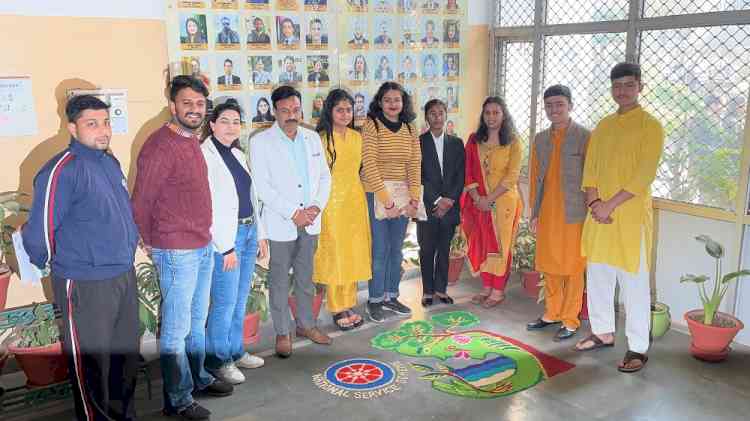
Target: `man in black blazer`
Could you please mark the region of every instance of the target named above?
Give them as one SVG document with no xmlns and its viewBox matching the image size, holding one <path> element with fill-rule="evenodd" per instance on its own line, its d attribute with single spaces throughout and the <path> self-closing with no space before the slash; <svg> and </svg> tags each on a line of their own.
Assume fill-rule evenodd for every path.
<svg viewBox="0 0 750 421">
<path fill-rule="evenodd" d="M 445 133 L 444 127 L 447 116 L 447 108 L 445 103 L 438 99 L 432 99 L 425 104 L 424 111 L 430 129 L 419 137 L 422 155 L 421 180 L 424 187 L 424 198 L 425 208 L 428 212 L 428 220 L 417 222 L 417 236 L 420 249 L 419 254 L 423 288 L 422 306 L 431 306 L 435 297 L 445 304 L 453 304 L 453 299 L 446 294 L 450 244 L 460 220 L 459 199 L 464 187 L 465 158 L 463 141 L 459 138 Z"/>
</svg>

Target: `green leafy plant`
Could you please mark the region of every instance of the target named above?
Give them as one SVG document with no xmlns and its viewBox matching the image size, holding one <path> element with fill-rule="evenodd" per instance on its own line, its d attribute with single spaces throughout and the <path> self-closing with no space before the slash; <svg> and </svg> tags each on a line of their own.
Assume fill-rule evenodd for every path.
<svg viewBox="0 0 750 421">
<path fill-rule="evenodd" d="M 28 208 L 20 203 L 19 199 L 23 197 L 28 197 L 28 194 L 18 191 L 8 191 L 0 193 L 0 275 L 13 270 L 7 263 L 7 259 L 13 252 L 12 235 L 15 229 L 6 223 L 6 219 L 11 216 L 21 214 L 29 211 Z"/>
<path fill-rule="evenodd" d="M 261 320 L 265 322 L 268 318 L 268 299 L 267 295 L 268 275 L 268 270 L 256 264 L 253 279 L 252 287 L 246 305 L 246 314 L 259 313 Z"/>
<path fill-rule="evenodd" d="M 59 342 L 60 338 L 60 333 L 58 325 L 53 314 L 49 314 L 42 306 L 42 304 L 35 303 L 32 311 L 35 317 L 33 322 L 28 324 L 15 326 L 11 335 L 15 340 L 16 347 L 23 348 L 45 347 Z"/>
<path fill-rule="evenodd" d="M 714 319 L 722 300 L 728 289 L 730 282 L 741 277 L 750 275 L 750 270 L 741 270 L 729 273 L 722 276 L 722 260 L 725 254 L 724 247 L 719 243 L 707 235 L 700 235 L 694 238 L 700 242 L 705 244 L 705 249 L 708 255 L 715 259 L 715 273 L 713 289 L 710 296 L 705 285 L 710 278 L 708 275 L 699 275 L 689 274 L 683 275 L 680 279 L 681 283 L 691 282 L 697 284 L 700 298 L 703 305 L 704 314 L 703 317 L 703 324 L 708 325 L 714 324 Z"/>
<path fill-rule="evenodd" d="M 513 259 L 512 268 L 514 272 L 529 272 L 534 271 L 534 266 L 536 246 L 536 238 L 530 229 L 529 221 L 524 219 L 520 222 L 513 251 Z"/>
<path fill-rule="evenodd" d="M 466 256 L 466 251 L 467 243 L 460 229 L 457 229 L 455 234 L 451 241 L 450 246 L 449 258 L 460 258 Z"/>
<path fill-rule="evenodd" d="M 137 295 L 139 307 L 138 311 L 139 317 L 139 335 L 142 335 L 147 330 L 157 335 L 161 297 L 158 272 L 154 264 L 150 261 L 140 263 L 136 265 Z"/>
</svg>

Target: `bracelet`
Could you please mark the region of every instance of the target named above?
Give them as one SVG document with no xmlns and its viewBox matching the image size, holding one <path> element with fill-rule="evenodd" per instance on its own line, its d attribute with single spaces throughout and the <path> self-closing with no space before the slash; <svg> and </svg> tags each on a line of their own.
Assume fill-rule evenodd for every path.
<svg viewBox="0 0 750 421">
<path fill-rule="evenodd" d="M 593 204 L 597 202 L 601 202 L 601 199 L 599 198 L 596 199 L 595 199 L 588 203 L 587 207 L 589 207 L 589 209 L 592 205 L 593 207 Z"/>
<path fill-rule="evenodd" d="M 395 202 L 392 202 L 392 205 L 389 207 L 385 207 L 386 210 L 389 210 L 394 208 L 395 206 Z"/>
</svg>

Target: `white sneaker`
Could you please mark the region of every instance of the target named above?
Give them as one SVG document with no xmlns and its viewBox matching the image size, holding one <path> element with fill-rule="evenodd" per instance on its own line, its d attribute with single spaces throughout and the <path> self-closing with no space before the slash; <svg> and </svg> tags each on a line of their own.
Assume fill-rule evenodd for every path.
<svg viewBox="0 0 750 421">
<path fill-rule="evenodd" d="M 235 361 L 236 367 L 250 369 L 258 368 L 264 366 L 264 360 L 260 357 L 250 354 L 246 352 L 239 360 Z"/>
<path fill-rule="evenodd" d="M 242 383 L 246 381 L 244 374 L 232 363 L 223 366 L 216 370 L 212 370 L 211 373 L 217 378 L 225 382 L 233 385 Z"/>
</svg>

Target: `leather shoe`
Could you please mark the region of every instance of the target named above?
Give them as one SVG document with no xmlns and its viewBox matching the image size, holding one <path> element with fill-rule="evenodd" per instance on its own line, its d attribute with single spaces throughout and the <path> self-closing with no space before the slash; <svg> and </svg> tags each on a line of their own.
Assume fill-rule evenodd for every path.
<svg viewBox="0 0 750 421">
<path fill-rule="evenodd" d="M 554 337 L 554 341 L 558 342 L 572 337 L 577 334 L 577 329 L 571 330 L 570 330 L 564 326 L 562 326 L 558 331 Z"/>
<path fill-rule="evenodd" d="M 292 345 L 290 335 L 276 335 L 276 343 L 275 347 L 276 353 L 280 358 L 287 358 L 291 356 L 292 350 Z"/>
<path fill-rule="evenodd" d="M 534 321 L 527 324 L 527 330 L 539 330 L 554 325 L 558 325 L 562 323 L 560 321 L 548 322 L 542 319 L 543 318 L 538 318 L 538 319 Z"/>
<path fill-rule="evenodd" d="M 317 328 L 304 329 L 302 328 L 297 328 L 297 336 L 305 337 L 309 339 L 313 342 L 317 344 L 325 345 L 329 345 L 332 343 L 332 339 L 329 336 L 322 332 Z"/>
<path fill-rule="evenodd" d="M 447 304 L 454 304 L 454 301 L 450 296 L 446 295 L 438 295 L 437 297 L 442 303 Z"/>
<path fill-rule="evenodd" d="M 423 297 L 421 301 L 422 306 L 427 307 L 431 306 L 433 303 L 433 298 L 431 297 Z"/>
</svg>

